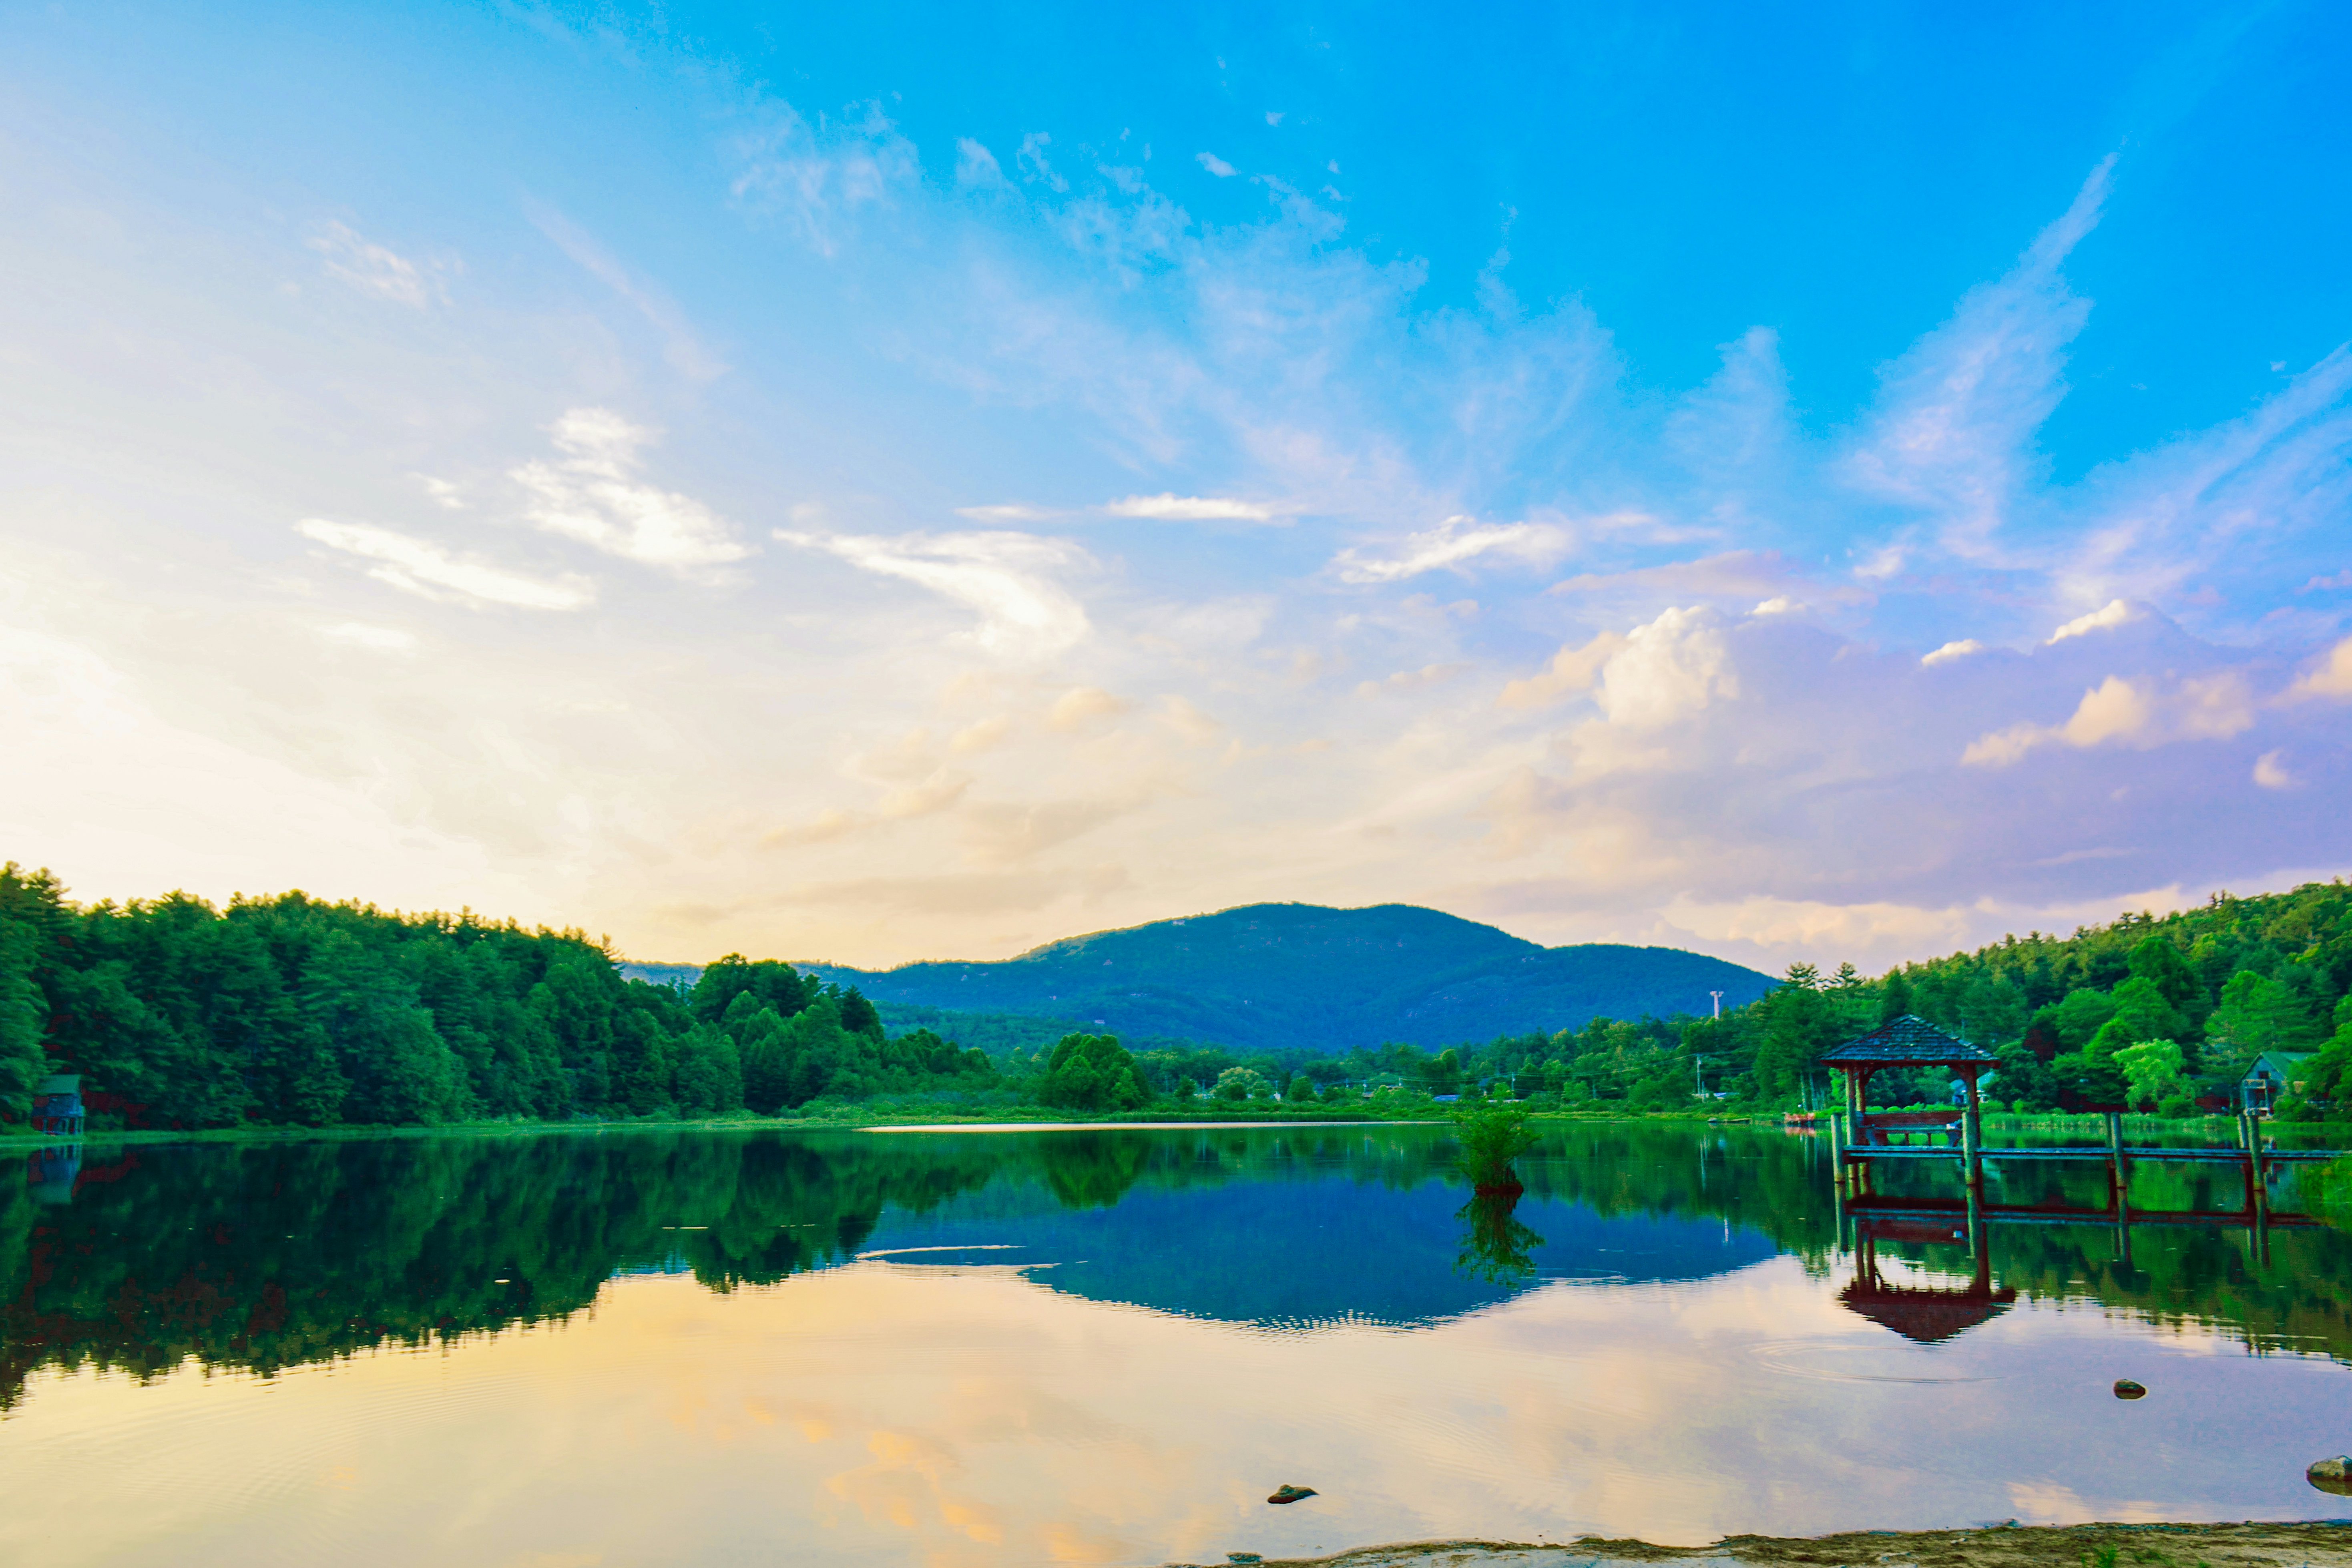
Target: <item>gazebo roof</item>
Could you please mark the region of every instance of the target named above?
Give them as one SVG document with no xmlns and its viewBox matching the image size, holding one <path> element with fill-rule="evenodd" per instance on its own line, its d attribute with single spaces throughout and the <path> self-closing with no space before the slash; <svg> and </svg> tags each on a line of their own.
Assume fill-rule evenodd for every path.
<svg viewBox="0 0 2352 1568">
<path fill-rule="evenodd" d="M 1996 1062 L 1994 1054 L 1981 1047 L 1949 1035 L 1915 1016 L 1906 1014 L 1867 1034 L 1829 1050 L 1819 1060 L 1827 1065 L 1950 1065 Z"/>
<path fill-rule="evenodd" d="M 1920 1344 L 1935 1344 L 1950 1339 L 2003 1312 L 2016 1299 L 2016 1290 L 2005 1287 L 1988 1291 L 1876 1287 L 1858 1279 L 1840 1291 L 1840 1301 L 1849 1309 Z"/>
</svg>

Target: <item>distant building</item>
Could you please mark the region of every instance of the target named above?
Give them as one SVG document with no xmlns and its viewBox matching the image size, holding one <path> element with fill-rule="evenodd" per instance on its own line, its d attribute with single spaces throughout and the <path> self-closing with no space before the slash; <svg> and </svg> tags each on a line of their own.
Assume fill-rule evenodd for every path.
<svg viewBox="0 0 2352 1568">
<path fill-rule="evenodd" d="M 2239 1101 L 2243 1110 L 2259 1114 L 2269 1112 L 2282 1095 L 2303 1090 L 2303 1067 L 2315 1053 L 2265 1052 L 2259 1055 L 2239 1084 Z"/>
<path fill-rule="evenodd" d="M 84 1131 L 86 1114 L 80 1093 L 79 1075 L 50 1075 L 36 1088 L 29 1118 L 33 1131 L 45 1134 L 80 1137 Z"/>
</svg>

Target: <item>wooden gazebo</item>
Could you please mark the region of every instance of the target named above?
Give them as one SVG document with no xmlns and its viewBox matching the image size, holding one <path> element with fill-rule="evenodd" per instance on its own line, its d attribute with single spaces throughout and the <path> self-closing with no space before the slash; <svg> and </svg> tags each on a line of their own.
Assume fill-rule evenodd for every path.
<svg viewBox="0 0 2352 1568">
<path fill-rule="evenodd" d="M 1956 1037 L 1909 1014 L 1824 1053 L 1820 1063 L 1843 1073 L 1850 1144 L 1859 1147 L 1885 1143 L 1888 1131 L 1955 1131 L 1962 1121 L 1973 1130 L 1979 1110 L 1979 1078 L 1998 1060 L 1983 1047 Z M 1946 1066 L 1967 1083 L 1967 1107 L 1946 1111 L 1868 1113 L 1868 1082 L 1874 1074 L 1888 1068 L 1914 1068 Z"/>
</svg>

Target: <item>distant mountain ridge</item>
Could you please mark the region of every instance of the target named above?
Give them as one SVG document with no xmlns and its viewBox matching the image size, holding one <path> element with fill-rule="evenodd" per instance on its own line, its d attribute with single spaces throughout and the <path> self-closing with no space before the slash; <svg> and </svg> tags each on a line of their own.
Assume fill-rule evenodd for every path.
<svg viewBox="0 0 2352 1568">
<path fill-rule="evenodd" d="M 1394 904 L 1351 910 L 1276 902 L 1061 939 L 1003 962 L 919 962 L 879 972 L 819 963 L 797 966 L 862 992 L 879 1004 L 1069 1019 L 1128 1037 L 1181 1037 L 1242 1049 L 1339 1051 L 1395 1041 L 1435 1047 L 1511 1034 L 1579 1026 L 1592 1018 L 1708 1013 L 1717 990 L 1727 1009 L 1760 996 L 1773 983 L 1760 973 L 1681 949 L 1598 944 L 1547 948 L 1489 926 L 1420 907 Z"/>
</svg>

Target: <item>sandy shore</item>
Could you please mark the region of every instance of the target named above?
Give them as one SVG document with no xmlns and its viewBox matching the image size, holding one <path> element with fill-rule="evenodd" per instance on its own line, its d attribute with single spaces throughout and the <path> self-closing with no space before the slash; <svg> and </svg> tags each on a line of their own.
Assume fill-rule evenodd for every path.
<svg viewBox="0 0 2352 1568">
<path fill-rule="evenodd" d="M 2352 1568 L 2352 1522 L 2287 1524 L 2012 1526 L 1958 1531 L 1852 1533 L 1812 1538 L 1733 1537 L 1707 1548 L 1661 1548 L 1639 1542 L 1589 1538 L 1567 1546 L 1459 1541 L 1418 1542 L 1362 1549 L 1311 1559 L 1265 1559 L 1257 1568 L 1628 1568 L 1675 1563 L 1695 1568 Z M 1169 1568 L 1227 1568 L 1214 1563 Z"/>
</svg>

